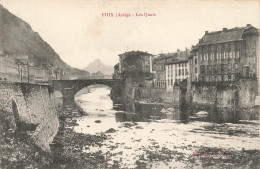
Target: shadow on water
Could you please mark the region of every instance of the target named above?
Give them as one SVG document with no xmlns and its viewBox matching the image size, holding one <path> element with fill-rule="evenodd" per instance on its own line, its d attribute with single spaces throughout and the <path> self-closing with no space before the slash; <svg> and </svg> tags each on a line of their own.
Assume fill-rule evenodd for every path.
<svg viewBox="0 0 260 169">
<path fill-rule="evenodd" d="M 163 105 L 159 104 L 146 104 L 135 102 L 134 103 L 122 105 L 120 108 L 120 109 L 124 111 L 120 111 L 115 114 L 116 122 L 123 122 L 127 121 L 140 122 L 145 122 L 167 118 L 166 114 L 161 112 L 161 111 L 164 107 Z M 119 110 L 118 107 L 117 110 Z"/>
</svg>

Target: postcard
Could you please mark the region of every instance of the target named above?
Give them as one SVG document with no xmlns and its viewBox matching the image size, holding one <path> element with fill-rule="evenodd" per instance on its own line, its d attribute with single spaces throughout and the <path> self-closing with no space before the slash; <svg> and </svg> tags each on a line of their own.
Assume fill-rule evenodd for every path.
<svg viewBox="0 0 260 169">
<path fill-rule="evenodd" d="M 176 168 L 217 168 L 260 168 L 259 122 L 260 104 L 260 61 L 259 52 L 260 5 L 258 0 L 245 1 L 241 0 L 189 0 L 76 0 L 0 0 L 0 160 L 0 168 L 40 168 L 53 169 L 118 168 L 122 169 L 131 168 L 171 169 Z"/>
</svg>

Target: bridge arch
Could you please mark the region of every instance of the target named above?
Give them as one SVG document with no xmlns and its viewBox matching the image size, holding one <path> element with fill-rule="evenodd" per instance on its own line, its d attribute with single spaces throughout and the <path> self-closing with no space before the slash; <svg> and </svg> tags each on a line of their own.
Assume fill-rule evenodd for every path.
<svg viewBox="0 0 260 169">
<path fill-rule="evenodd" d="M 87 79 L 85 80 L 54 80 L 53 83 L 54 91 L 56 90 L 61 92 L 63 96 L 63 105 L 69 105 L 69 104 L 73 105 L 75 104 L 74 99 L 75 94 L 79 91 L 85 87 L 89 87 L 87 86 L 98 84 L 108 86 L 111 88 L 111 93 L 110 97 L 114 102 L 115 98 L 122 97 L 122 94 L 125 93 L 121 91 L 124 90 L 124 82 L 120 80 L 110 79 Z"/>
</svg>

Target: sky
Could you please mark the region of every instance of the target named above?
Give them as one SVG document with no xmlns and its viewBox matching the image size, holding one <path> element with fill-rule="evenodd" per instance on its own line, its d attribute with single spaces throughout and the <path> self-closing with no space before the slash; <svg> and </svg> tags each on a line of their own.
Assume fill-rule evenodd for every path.
<svg viewBox="0 0 260 169">
<path fill-rule="evenodd" d="M 33 30 L 39 33 L 42 38 L 56 51 L 65 62 L 74 67 L 83 68 L 98 58 L 106 65 L 115 65 L 118 61 L 118 55 L 127 51 L 137 50 L 144 51 L 156 55 L 160 53 L 176 52 L 177 49 L 183 50 L 197 44 L 199 39 L 205 34 L 205 31 L 217 31 L 223 28 L 243 27 L 248 23 L 260 29 L 260 9 L 259 1 L 255 0 L 189 0 L 103 0 L 6 0 L 0 0 L 0 3 L 12 13 L 30 24 Z M 119 13 L 130 14 L 130 17 L 115 17 Z M 104 13 L 113 13 L 113 17 L 106 17 Z M 155 15 L 146 17 L 144 13 Z"/>
</svg>

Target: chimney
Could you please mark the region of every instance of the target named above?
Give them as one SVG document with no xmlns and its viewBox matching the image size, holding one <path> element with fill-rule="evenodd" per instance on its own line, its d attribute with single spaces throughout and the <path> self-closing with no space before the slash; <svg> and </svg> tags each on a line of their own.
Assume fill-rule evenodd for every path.
<svg viewBox="0 0 260 169">
<path fill-rule="evenodd" d="M 180 55 L 180 51 L 181 50 L 177 49 L 177 57 L 181 56 Z"/>
<path fill-rule="evenodd" d="M 227 28 L 223 28 L 223 32 L 226 32 L 227 30 Z"/>
<path fill-rule="evenodd" d="M 205 35 L 206 35 L 210 32 L 207 31 L 205 31 Z"/>
<path fill-rule="evenodd" d="M 247 24 L 247 27 L 250 27 L 251 25 L 252 24 Z"/>
</svg>

